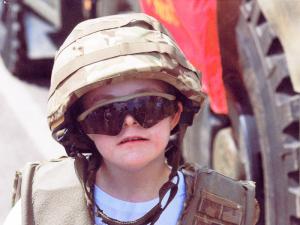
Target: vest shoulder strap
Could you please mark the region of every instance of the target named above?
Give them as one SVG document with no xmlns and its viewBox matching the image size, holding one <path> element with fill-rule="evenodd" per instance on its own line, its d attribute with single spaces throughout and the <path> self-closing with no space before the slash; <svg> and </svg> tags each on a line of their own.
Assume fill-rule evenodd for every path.
<svg viewBox="0 0 300 225">
<path fill-rule="evenodd" d="M 259 216 L 259 207 L 255 197 L 255 187 L 254 182 L 248 181 L 237 181 L 222 175 L 210 169 L 204 168 L 200 168 L 196 166 L 188 164 L 183 166 L 181 169 L 185 177 L 187 195 L 185 205 L 180 224 L 185 225 L 228 225 L 226 224 L 235 225 L 255 225 Z"/>
</svg>

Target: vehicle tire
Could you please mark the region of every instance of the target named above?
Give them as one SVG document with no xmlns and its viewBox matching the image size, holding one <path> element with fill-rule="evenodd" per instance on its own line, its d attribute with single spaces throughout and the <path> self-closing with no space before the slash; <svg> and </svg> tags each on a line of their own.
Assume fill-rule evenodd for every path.
<svg viewBox="0 0 300 225">
<path fill-rule="evenodd" d="M 300 202 L 299 167 L 300 151 L 299 130 L 300 104 L 300 94 L 293 91 L 292 85 L 288 70 L 283 48 L 280 42 L 271 26 L 265 18 L 257 2 L 253 0 L 249 0 L 242 3 L 239 21 L 237 28 L 237 39 L 242 69 L 242 77 L 249 97 L 257 127 L 258 140 L 251 140 L 258 142 L 260 151 L 261 165 L 263 174 L 263 191 L 264 201 L 262 207 L 264 220 L 260 220 L 260 224 L 273 225 L 296 225 L 300 224 Z"/>
</svg>

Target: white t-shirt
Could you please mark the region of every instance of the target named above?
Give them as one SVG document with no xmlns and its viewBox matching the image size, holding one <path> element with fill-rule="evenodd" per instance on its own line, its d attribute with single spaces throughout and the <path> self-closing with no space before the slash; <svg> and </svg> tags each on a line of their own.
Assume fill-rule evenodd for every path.
<svg viewBox="0 0 300 225">
<path fill-rule="evenodd" d="M 95 186 L 94 196 L 96 202 L 100 208 L 107 215 L 112 218 L 123 221 L 132 221 L 142 217 L 144 215 L 150 210 L 159 202 L 159 198 L 154 199 L 149 201 L 136 203 L 124 201 L 118 199 L 113 197 L 102 191 L 99 187 Z M 183 208 L 186 193 L 185 192 L 185 185 L 184 178 L 182 172 L 178 172 L 179 177 L 178 190 L 174 198 L 167 207 L 162 213 L 158 220 L 156 221 L 155 225 L 176 225 Z M 167 193 L 162 202 L 163 207 L 168 199 L 170 193 Z M 96 217 L 96 224 L 99 225 L 103 225 L 103 224 L 100 218 Z M 172 181 L 175 182 L 176 180 Z"/>
<path fill-rule="evenodd" d="M 117 199 L 109 195 L 101 190 L 100 188 L 96 187 L 94 193 L 95 201 L 104 212 L 107 215 L 115 219 L 124 221 L 128 221 L 137 219 L 141 217 L 149 211 L 152 207 L 158 203 L 158 198 L 153 200 L 137 203 L 128 202 Z M 185 191 L 185 184 L 183 174 L 180 172 L 178 172 L 179 178 L 178 190 L 174 198 L 171 202 L 163 212 L 158 220 L 154 225 L 176 225 L 178 219 L 182 211 L 186 194 Z M 19 200 L 9 213 L 3 225 L 22 225 L 21 218 L 21 200 Z M 96 217 L 96 225 L 102 225 L 101 219 Z M 168 198 L 168 194 L 164 197 L 163 205 Z"/>
</svg>

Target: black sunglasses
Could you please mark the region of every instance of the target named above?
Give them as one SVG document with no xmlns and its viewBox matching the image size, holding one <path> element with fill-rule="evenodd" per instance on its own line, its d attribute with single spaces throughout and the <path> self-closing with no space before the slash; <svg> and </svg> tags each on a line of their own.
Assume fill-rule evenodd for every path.
<svg viewBox="0 0 300 225">
<path fill-rule="evenodd" d="M 164 93 L 154 93 L 151 92 L 147 93 L 141 93 L 123 97 L 111 100 L 101 101 L 95 104 L 91 107 L 80 114 L 77 119 L 82 130 L 87 134 L 100 134 L 113 136 L 117 135 L 121 132 L 126 114 L 127 115 L 131 115 L 143 128 L 150 128 L 165 118 L 174 114 L 179 109 L 176 100 L 175 102 L 176 97 L 172 95 Z"/>
</svg>

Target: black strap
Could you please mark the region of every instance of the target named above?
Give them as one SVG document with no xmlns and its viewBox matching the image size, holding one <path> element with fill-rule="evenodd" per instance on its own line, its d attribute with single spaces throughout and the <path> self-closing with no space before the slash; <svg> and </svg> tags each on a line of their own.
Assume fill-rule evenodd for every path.
<svg viewBox="0 0 300 225">
<path fill-rule="evenodd" d="M 86 199 L 88 204 L 88 206 L 95 205 L 96 209 L 95 216 L 100 217 L 105 224 L 112 225 L 141 225 L 154 224 L 159 218 L 162 213 L 174 198 L 178 190 L 179 177 L 177 172 L 177 168 L 175 167 L 172 168 L 168 181 L 160 188 L 159 193 L 159 202 L 149 211 L 145 215 L 138 219 L 134 221 L 120 221 L 112 218 L 106 215 L 94 201 L 92 189 L 88 183 L 88 177 L 87 170 L 89 162 L 81 153 L 78 153 L 75 158 L 75 166 L 77 175 L 85 192 Z M 170 190 L 170 194 L 167 201 L 163 207 L 162 205 L 162 201 L 166 195 Z M 176 183 L 171 182 L 176 176 L 177 178 Z M 94 210 L 91 206 L 90 210 Z"/>
<path fill-rule="evenodd" d="M 169 179 L 161 188 L 159 192 L 159 201 L 150 211 L 140 218 L 134 221 L 120 221 L 112 218 L 108 216 L 102 211 L 96 203 L 96 216 L 100 217 L 103 221 L 105 223 L 109 225 L 145 225 L 149 224 L 153 225 L 158 219 L 162 213 L 173 199 L 174 199 L 178 190 L 179 177 L 176 169 L 172 169 L 171 173 L 170 174 Z M 168 199 L 165 205 L 162 208 L 162 201 L 167 193 L 170 191 L 170 194 Z M 176 183 L 173 183 L 172 180 L 174 177 L 178 177 Z"/>
</svg>

